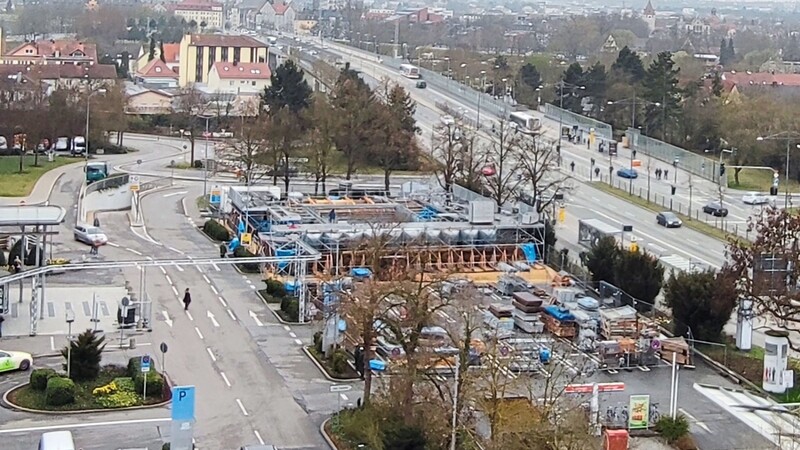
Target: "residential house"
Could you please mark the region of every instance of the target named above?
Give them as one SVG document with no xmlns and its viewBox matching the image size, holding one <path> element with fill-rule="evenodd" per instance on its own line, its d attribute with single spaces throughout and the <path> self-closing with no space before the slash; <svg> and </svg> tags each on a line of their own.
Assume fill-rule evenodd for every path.
<svg viewBox="0 0 800 450">
<path fill-rule="evenodd" d="M 35 81 L 47 84 L 49 88 L 71 88 L 80 90 L 101 88 L 114 84 L 117 80 L 117 73 L 115 65 L 93 64 L 81 64 L 0 64 L 0 78 L 11 76 L 23 76 Z"/>
<path fill-rule="evenodd" d="M 177 17 L 185 19 L 188 22 L 194 21 L 199 27 L 203 28 L 202 24 L 206 24 L 204 28 L 222 30 L 224 27 L 224 5 L 210 0 L 184 0 L 172 6 L 172 10 Z"/>
<path fill-rule="evenodd" d="M 134 74 L 134 79 L 137 84 L 142 84 L 150 87 L 159 88 L 178 88 L 178 74 L 168 67 L 166 63 L 159 58 L 155 58 L 148 63 Z"/>
<path fill-rule="evenodd" d="M 262 24 L 269 29 L 281 31 L 292 32 L 294 28 L 294 22 L 296 18 L 296 13 L 291 3 L 287 3 L 283 0 L 275 0 L 274 3 L 265 3 L 260 12 Z"/>
<path fill-rule="evenodd" d="M 751 93 L 765 93 L 769 92 L 784 97 L 788 96 L 793 97 L 800 96 L 800 74 L 788 73 L 758 72 L 740 72 L 733 71 L 721 73 L 721 78 L 723 89 L 729 96 L 734 97 Z"/>
<path fill-rule="evenodd" d="M 257 95 L 270 85 L 271 72 L 267 63 L 244 63 L 218 62 L 213 65 L 208 78 L 208 90 L 212 92 L 224 93 L 240 95 Z"/>
<path fill-rule="evenodd" d="M 0 59 L 0 64 L 94 64 L 98 63 L 97 54 L 97 48 L 95 44 L 82 42 L 76 39 L 50 39 L 24 42 L 3 53 Z M 5 41 L 1 41 L 0 48 L 6 49 Z M 0 35 L 0 40 L 4 38 Z"/>
<path fill-rule="evenodd" d="M 157 89 L 153 89 L 131 84 L 127 84 L 126 88 L 127 104 L 125 110 L 126 114 L 139 115 L 155 115 L 170 114 L 174 111 L 173 104 L 174 95 L 167 91 Z"/>
<path fill-rule="evenodd" d="M 233 27 L 237 27 L 251 29 L 256 29 L 260 24 L 261 11 L 267 2 L 267 0 L 242 0 L 234 4 L 234 6 L 229 9 L 229 19 Z"/>
<path fill-rule="evenodd" d="M 164 61 L 169 69 L 176 73 L 179 67 L 180 43 L 164 43 L 163 45 L 164 55 Z M 138 72 L 140 68 L 143 68 L 150 62 L 149 57 L 149 43 L 141 46 L 138 52 L 137 58 L 133 64 L 134 66 L 130 71 L 134 73 Z M 161 59 L 161 45 L 156 45 L 154 53 L 154 59 Z"/>
<path fill-rule="evenodd" d="M 180 42 L 179 71 L 179 87 L 185 87 L 195 83 L 204 83 L 208 81 L 208 74 L 215 62 L 256 63 L 266 63 L 268 56 L 268 45 L 248 36 L 235 35 L 197 34 L 186 34 Z"/>
</svg>

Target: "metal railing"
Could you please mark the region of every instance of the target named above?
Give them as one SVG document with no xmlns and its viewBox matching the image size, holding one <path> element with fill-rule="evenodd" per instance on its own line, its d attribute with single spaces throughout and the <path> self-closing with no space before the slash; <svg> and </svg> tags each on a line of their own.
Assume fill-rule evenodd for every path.
<svg viewBox="0 0 800 450">
<path fill-rule="evenodd" d="M 85 195 L 86 194 L 112 188 L 116 188 L 124 185 L 130 182 L 130 174 L 126 173 L 122 174 L 116 174 L 108 176 L 108 177 L 88 185 L 85 191 Z"/>
<path fill-rule="evenodd" d="M 672 165 L 677 160 L 677 169 L 685 171 L 715 183 L 719 183 L 719 162 L 668 143 L 641 134 L 639 130 L 631 129 L 627 129 L 626 135 L 630 144 L 631 148 L 636 150 L 638 154 L 647 155 Z"/>
<path fill-rule="evenodd" d="M 548 103 L 544 105 L 544 112 L 545 116 L 553 120 L 562 122 L 564 126 L 577 126 L 581 129 L 588 131 L 593 128 L 597 137 L 607 140 L 613 140 L 613 127 L 609 124 L 566 110 L 560 108 L 552 104 Z M 561 133 L 560 129 L 557 133 Z"/>
</svg>

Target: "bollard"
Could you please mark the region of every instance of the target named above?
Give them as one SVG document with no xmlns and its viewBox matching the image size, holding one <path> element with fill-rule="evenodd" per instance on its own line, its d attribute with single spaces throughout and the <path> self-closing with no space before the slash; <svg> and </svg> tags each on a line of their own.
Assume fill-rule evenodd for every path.
<svg viewBox="0 0 800 450">
<path fill-rule="evenodd" d="M 129 340 L 129 349 L 135 349 L 136 347 L 136 339 L 132 337 Z"/>
</svg>

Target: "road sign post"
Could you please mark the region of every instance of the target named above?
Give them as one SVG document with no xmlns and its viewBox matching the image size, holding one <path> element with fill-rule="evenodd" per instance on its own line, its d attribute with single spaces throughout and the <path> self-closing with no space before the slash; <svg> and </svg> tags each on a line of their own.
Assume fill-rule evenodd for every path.
<svg viewBox="0 0 800 450">
<path fill-rule="evenodd" d="M 160 345 L 160 349 L 162 356 L 162 364 L 161 369 L 162 367 L 162 371 L 166 376 L 165 355 L 168 350 L 168 345 L 164 342 L 163 341 Z"/>
<path fill-rule="evenodd" d="M 173 450 L 191 450 L 193 447 L 193 424 L 195 420 L 195 386 L 177 386 L 172 388 L 172 403 L 170 447 Z"/>
<path fill-rule="evenodd" d="M 147 376 L 150 371 L 151 360 L 149 355 L 143 355 L 141 358 L 141 371 L 144 375 L 143 380 L 143 400 L 147 399 L 146 398 Z"/>
<path fill-rule="evenodd" d="M 341 411 L 341 400 L 343 393 L 351 390 L 353 386 L 347 385 L 330 385 L 330 392 L 336 394 L 337 398 L 337 409 L 336 422 L 338 426 L 339 420 L 339 415 Z"/>
</svg>

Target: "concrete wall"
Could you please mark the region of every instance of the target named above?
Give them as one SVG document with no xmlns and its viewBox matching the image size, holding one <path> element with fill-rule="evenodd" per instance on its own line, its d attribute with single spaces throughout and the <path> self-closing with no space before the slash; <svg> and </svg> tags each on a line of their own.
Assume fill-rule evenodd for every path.
<svg viewBox="0 0 800 450">
<path fill-rule="evenodd" d="M 78 219 L 78 223 L 90 223 L 96 211 L 113 211 L 130 209 L 132 205 L 132 192 L 130 189 L 130 184 L 129 177 L 125 174 L 125 183 L 113 183 L 113 186 L 102 189 L 90 189 L 95 186 L 91 184 L 88 190 L 85 186 L 81 196 L 80 213 Z"/>
</svg>

